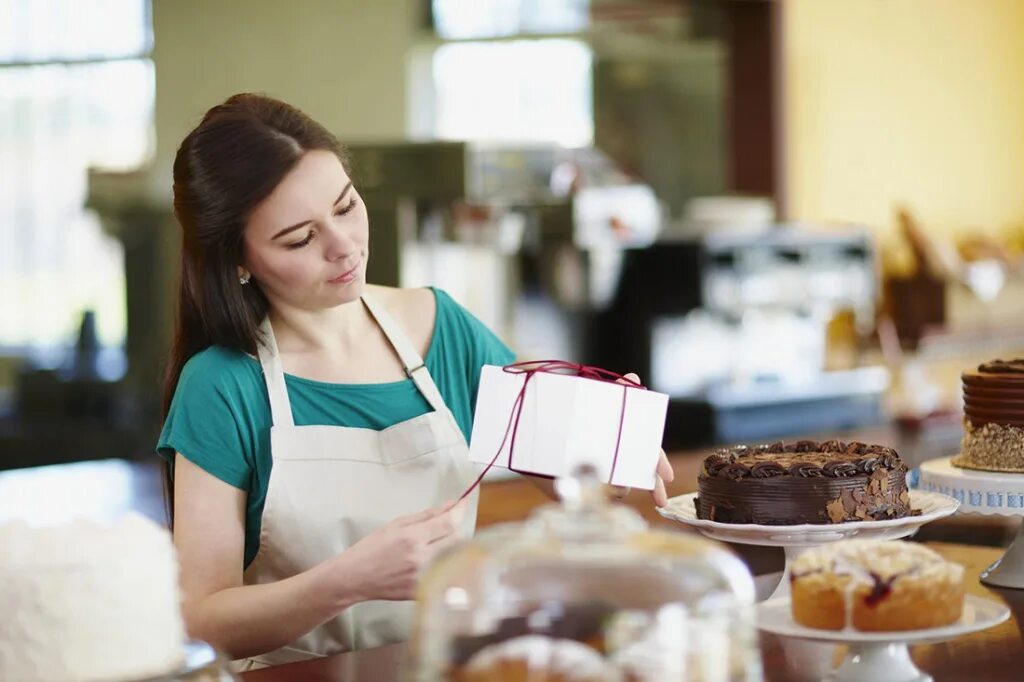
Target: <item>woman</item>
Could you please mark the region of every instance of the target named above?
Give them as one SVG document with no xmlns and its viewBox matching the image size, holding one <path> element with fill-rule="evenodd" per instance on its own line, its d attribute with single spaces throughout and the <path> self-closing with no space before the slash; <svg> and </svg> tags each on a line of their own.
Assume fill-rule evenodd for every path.
<svg viewBox="0 0 1024 682">
<path fill-rule="evenodd" d="M 172 505 L 175 543 L 179 554 L 185 618 L 191 636 L 211 642 L 252 668 L 402 640 L 408 625 L 417 573 L 436 552 L 474 530 L 477 494 L 454 503 L 475 477 L 466 443 L 482 364 L 509 364 L 514 353 L 441 290 L 384 288 L 365 283 L 369 236 L 366 210 L 349 176 L 343 148 L 327 130 L 290 105 L 262 96 L 242 93 L 211 109 L 182 143 L 174 164 L 174 208 L 183 236 L 176 334 L 165 390 L 166 419 L 158 447 L 173 474 Z M 663 458 L 658 474 L 670 480 L 672 471 Z"/>
</svg>

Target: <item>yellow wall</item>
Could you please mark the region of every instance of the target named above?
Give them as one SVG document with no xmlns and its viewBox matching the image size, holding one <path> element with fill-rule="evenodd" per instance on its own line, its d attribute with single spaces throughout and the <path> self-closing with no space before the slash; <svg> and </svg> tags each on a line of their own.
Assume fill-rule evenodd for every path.
<svg viewBox="0 0 1024 682">
<path fill-rule="evenodd" d="M 905 202 L 930 232 L 953 234 L 965 228 L 981 228 L 992 233 L 1024 218 L 1024 0 L 784 0 L 784 65 L 787 91 L 785 105 L 788 212 L 795 219 L 851 220 L 883 228 L 895 225 L 893 204 Z"/>
</svg>

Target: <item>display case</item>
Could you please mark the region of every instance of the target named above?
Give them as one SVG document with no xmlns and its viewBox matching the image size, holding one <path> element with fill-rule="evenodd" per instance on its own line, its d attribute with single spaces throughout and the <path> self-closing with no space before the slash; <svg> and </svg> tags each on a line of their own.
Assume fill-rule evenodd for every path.
<svg viewBox="0 0 1024 682">
<path fill-rule="evenodd" d="M 754 586 L 747 567 L 725 546 L 690 534 L 649 529 L 645 521 L 631 509 L 606 503 L 604 487 L 589 470 L 556 482 L 563 503 L 540 508 L 526 523 L 496 526 L 438 557 L 421 580 L 413 634 L 402 669 L 405 681 L 479 682 L 486 680 L 549 682 L 557 680 L 752 682 L 763 679 L 753 620 Z"/>
</svg>

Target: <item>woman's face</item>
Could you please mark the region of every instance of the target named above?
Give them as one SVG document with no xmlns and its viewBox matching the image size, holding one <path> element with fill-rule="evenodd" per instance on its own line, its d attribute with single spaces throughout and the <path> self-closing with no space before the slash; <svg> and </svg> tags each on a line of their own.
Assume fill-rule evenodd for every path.
<svg viewBox="0 0 1024 682">
<path fill-rule="evenodd" d="M 272 305 L 294 307 L 306 310 L 319 310 L 355 300 L 363 293 L 368 255 L 368 220 L 365 207 L 338 158 L 330 151 L 314 150 L 306 153 L 273 191 L 252 213 L 245 228 L 242 266 L 258 283 Z"/>
</svg>

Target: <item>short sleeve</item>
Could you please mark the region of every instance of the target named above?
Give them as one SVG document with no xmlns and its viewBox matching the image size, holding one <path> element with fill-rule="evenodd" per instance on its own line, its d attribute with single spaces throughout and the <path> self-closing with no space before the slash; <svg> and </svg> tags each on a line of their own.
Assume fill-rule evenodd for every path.
<svg viewBox="0 0 1024 682">
<path fill-rule="evenodd" d="M 248 491 L 252 486 L 258 425 L 253 423 L 251 406 L 262 386 L 252 368 L 247 365 L 243 354 L 224 349 L 210 348 L 192 357 L 184 367 L 159 439 L 157 453 L 171 463 L 176 452 L 215 477 L 237 488 Z"/>
<path fill-rule="evenodd" d="M 445 291 L 438 289 L 436 293 L 439 306 L 439 315 L 443 308 L 457 330 L 457 335 L 465 345 L 465 370 L 467 374 L 467 382 L 470 389 L 470 404 L 475 406 L 482 368 L 485 364 L 503 366 L 515 361 L 515 354 L 500 338 L 478 319 L 462 306 L 452 299 Z"/>
</svg>

